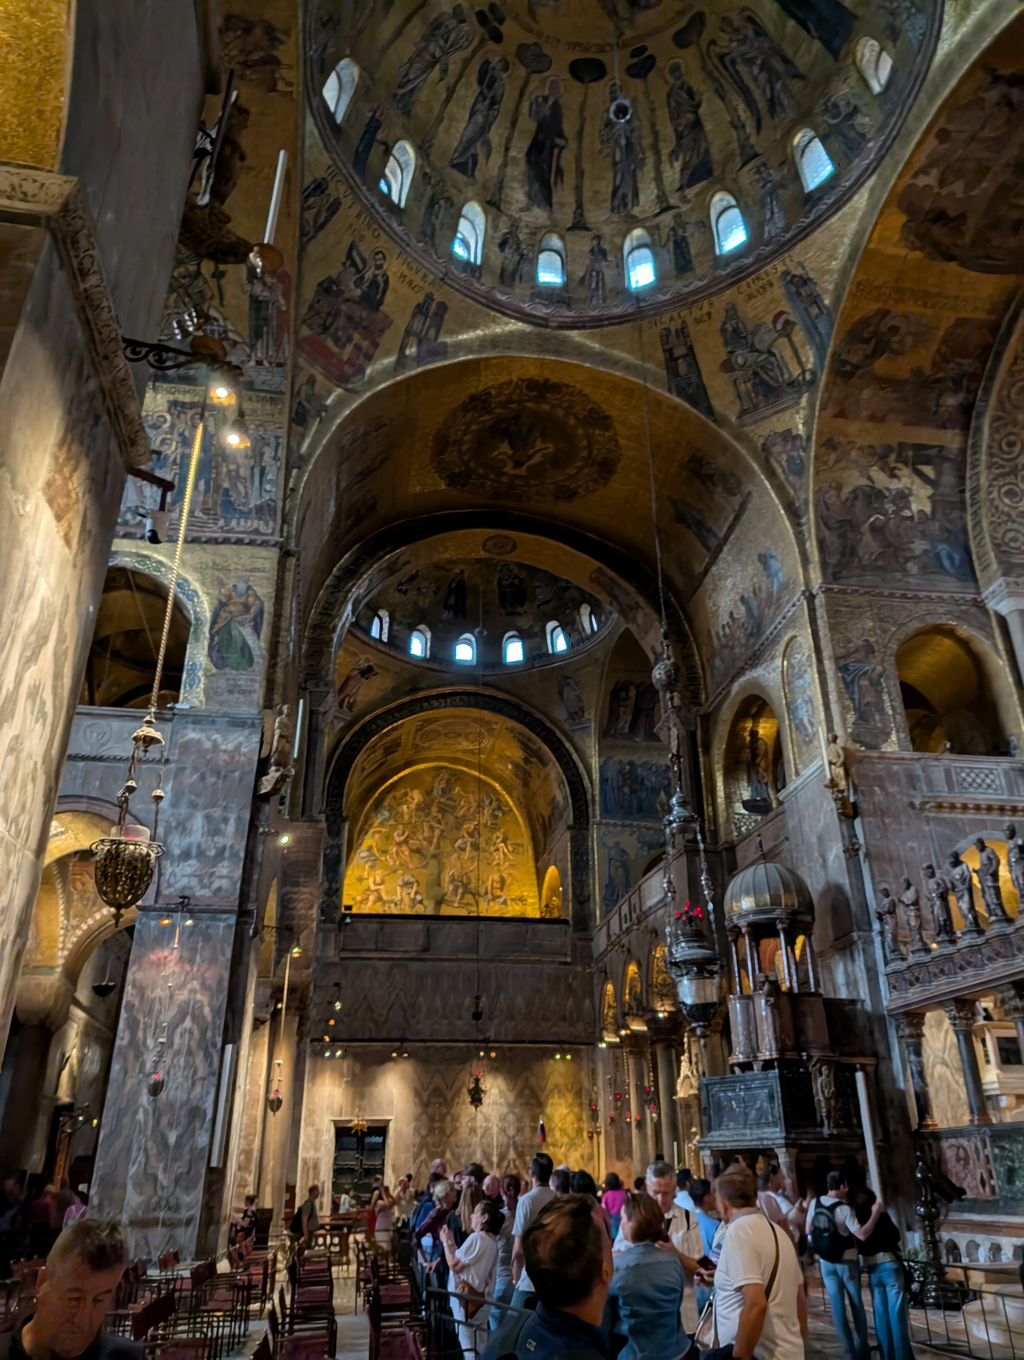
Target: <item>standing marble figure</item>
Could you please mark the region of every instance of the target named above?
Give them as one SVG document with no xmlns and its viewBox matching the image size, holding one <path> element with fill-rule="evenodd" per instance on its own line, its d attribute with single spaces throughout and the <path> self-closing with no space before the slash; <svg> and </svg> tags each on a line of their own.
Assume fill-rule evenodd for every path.
<svg viewBox="0 0 1024 1360">
<path fill-rule="evenodd" d="M 979 853 L 979 867 L 974 871 L 981 889 L 990 924 L 1009 921 L 1009 916 L 1003 904 L 1001 886 L 999 881 L 1000 863 L 998 855 L 985 841 L 981 836 L 975 839 L 975 846 Z"/>
<path fill-rule="evenodd" d="M 933 864 L 929 862 L 922 866 L 925 882 L 925 892 L 930 904 L 934 929 L 938 941 L 948 941 L 954 937 L 953 925 L 948 900 L 951 885 L 945 876 L 936 872 Z"/>
<path fill-rule="evenodd" d="M 971 869 L 961 858 L 958 852 L 954 851 L 949 856 L 951 884 L 963 922 L 963 933 L 975 935 L 983 932 L 973 898 L 973 890 Z"/>
</svg>

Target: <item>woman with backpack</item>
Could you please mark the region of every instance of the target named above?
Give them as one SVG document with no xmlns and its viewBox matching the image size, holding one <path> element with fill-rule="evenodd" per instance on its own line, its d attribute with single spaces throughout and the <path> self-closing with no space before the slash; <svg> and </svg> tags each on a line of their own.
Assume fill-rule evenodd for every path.
<svg viewBox="0 0 1024 1360">
<path fill-rule="evenodd" d="M 885 1210 L 878 1214 L 871 1235 L 858 1244 L 871 1292 L 875 1330 L 879 1346 L 881 1360 L 913 1360 L 903 1262 L 901 1256 L 901 1236 L 898 1228 Z M 855 1212 L 859 1224 L 867 1225 L 877 1200 L 873 1192 L 867 1188 L 857 1200 Z"/>
</svg>

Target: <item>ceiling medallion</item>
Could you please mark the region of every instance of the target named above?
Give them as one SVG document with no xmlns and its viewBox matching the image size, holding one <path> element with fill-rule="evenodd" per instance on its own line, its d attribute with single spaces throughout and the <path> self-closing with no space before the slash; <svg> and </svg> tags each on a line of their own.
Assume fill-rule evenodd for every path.
<svg viewBox="0 0 1024 1360">
<path fill-rule="evenodd" d="M 568 501 L 597 491 L 610 481 L 619 465 L 621 449 L 612 418 L 577 387 L 545 379 L 517 378 L 489 387 L 466 398 L 434 434 L 431 461 L 433 469 L 447 487 L 471 494 L 521 504 Z"/>
</svg>

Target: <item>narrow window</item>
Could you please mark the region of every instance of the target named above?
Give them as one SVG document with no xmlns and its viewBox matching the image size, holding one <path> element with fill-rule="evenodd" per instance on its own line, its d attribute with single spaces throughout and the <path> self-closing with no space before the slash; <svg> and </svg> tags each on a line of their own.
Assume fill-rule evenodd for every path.
<svg viewBox="0 0 1024 1360">
<path fill-rule="evenodd" d="M 872 93 L 879 96 L 886 87 L 893 69 L 893 62 L 891 57 L 873 37 L 865 36 L 857 43 L 855 60 L 857 67 Z"/>
<path fill-rule="evenodd" d="M 569 646 L 567 636 L 561 625 L 556 621 L 547 623 L 546 632 L 548 651 L 554 654 L 566 652 Z"/>
<path fill-rule="evenodd" d="M 800 177 L 806 192 L 811 192 L 827 181 L 835 172 L 835 167 L 820 139 L 811 129 L 803 129 L 794 138 L 794 152 Z"/>
<path fill-rule="evenodd" d="M 380 190 L 400 208 L 405 206 L 415 166 L 415 152 L 408 142 L 402 141 L 394 146 L 379 184 Z"/>
<path fill-rule="evenodd" d="M 561 238 L 556 233 L 543 236 L 538 254 L 536 275 L 537 283 L 542 286 L 560 287 L 564 286 L 566 277 L 565 256 L 565 248 Z"/>
<path fill-rule="evenodd" d="M 641 229 L 636 229 L 627 236 L 623 249 L 625 274 L 628 288 L 633 291 L 639 290 L 654 284 L 657 278 L 656 267 L 649 235 Z"/>
<path fill-rule="evenodd" d="M 485 229 L 485 220 L 483 212 L 478 204 L 471 201 L 465 205 L 462 211 L 452 246 L 453 253 L 460 259 L 473 266 L 479 266 L 482 261 L 482 254 Z"/>
<path fill-rule="evenodd" d="M 472 664 L 476 658 L 476 645 L 475 638 L 470 634 L 465 634 L 456 642 L 454 653 L 455 661 L 462 664 Z"/>
<path fill-rule="evenodd" d="M 389 614 L 387 610 L 379 610 L 374 616 L 371 623 L 370 632 L 371 637 L 382 642 L 387 642 L 389 629 Z"/>
<path fill-rule="evenodd" d="M 429 655 L 429 631 L 424 627 L 419 627 L 411 633 L 409 643 L 409 652 L 411 656 L 426 659 Z"/>
<path fill-rule="evenodd" d="M 744 219 L 735 199 L 729 193 L 719 192 L 713 198 L 711 204 L 711 223 L 717 254 L 727 254 L 748 243 L 749 235 Z"/>
<path fill-rule="evenodd" d="M 348 57 L 342 59 L 328 76 L 322 90 L 322 95 L 330 110 L 335 122 L 340 125 L 357 86 L 360 73 L 358 65 Z"/>
<path fill-rule="evenodd" d="M 506 664 L 515 664 L 522 663 L 525 657 L 523 640 L 516 632 L 509 632 L 503 640 L 503 659 Z"/>
<path fill-rule="evenodd" d="M 598 631 L 599 624 L 596 616 L 587 602 L 580 606 L 579 616 L 582 635 L 586 636 Z"/>
</svg>

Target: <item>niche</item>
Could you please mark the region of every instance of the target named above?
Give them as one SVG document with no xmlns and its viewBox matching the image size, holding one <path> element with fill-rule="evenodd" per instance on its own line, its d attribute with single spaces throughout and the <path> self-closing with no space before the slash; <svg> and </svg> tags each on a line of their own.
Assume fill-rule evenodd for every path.
<svg viewBox="0 0 1024 1360">
<path fill-rule="evenodd" d="M 753 831 L 761 819 L 778 806 L 778 791 L 785 786 L 786 779 L 779 724 L 769 703 L 759 695 L 750 695 L 741 702 L 732 720 L 724 752 L 725 791 L 734 835 L 740 837 Z"/>
<path fill-rule="evenodd" d="M 107 572 L 79 700 L 80 704 L 111 707 L 146 708 L 150 698 L 167 601 L 167 588 L 148 575 L 126 567 L 111 567 Z M 190 629 L 189 619 L 177 599 L 174 604 L 163 673 L 163 684 L 158 701 L 161 708 L 178 701 Z"/>
</svg>

